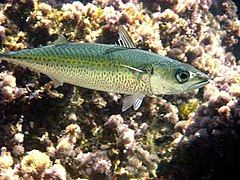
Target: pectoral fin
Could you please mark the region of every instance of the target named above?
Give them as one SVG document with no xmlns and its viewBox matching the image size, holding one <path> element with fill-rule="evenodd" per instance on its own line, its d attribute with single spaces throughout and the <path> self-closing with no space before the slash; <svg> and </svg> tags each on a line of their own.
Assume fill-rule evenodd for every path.
<svg viewBox="0 0 240 180">
<path fill-rule="evenodd" d="M 149 80 L 151 76 L 153 73 L 153 68 L 151 67 L 144 67 L 144 66 L 140 68 L 136 68 L 131 66 L 125 65 L 120 65 L 123 67 L 128 69 L 136 76 L 139 81 L 143 81 L 145 83 L 149 83 Z"/>
<path fill-rule="evenodd" d="M 126 65 L 121 65 L 121 66 L 129 69 L 135 72 L 137 72 L 144 73 L 144 71 L 140 69 Z"/>
<path fill-rule="evenodd" d="M 133 94 L 133 95 L 126 96 L 123 101 L 122 112 L 127 111 L 125 110 L 129 109 L 132 105 L 135 111 L 136 110 L 141 106 L 144 96 L 144 95 L 137 94 Z"/>
</svg>

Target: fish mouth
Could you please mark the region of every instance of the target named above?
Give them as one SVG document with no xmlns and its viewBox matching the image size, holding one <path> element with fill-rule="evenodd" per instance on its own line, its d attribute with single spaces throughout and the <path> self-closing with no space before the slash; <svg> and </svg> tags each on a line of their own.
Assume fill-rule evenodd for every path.
<svg viewBox="0 0 240 180">
<path fill-rule="evenodd" d="M 197 88 L 197 89 L 202 87 L 211 82 L 212 81 L 210 77 L 207 75 L 203 73 L 197 73 L 197 77 L 203 80 L 193 85 L 193 88 Z"/>
<path fill-rule="evenodd" d="M 207 84 L 211 82 L 211 79 L 208 79 L 204 80 L 197 84 L 199 87 L 202 87 Z"/>
<path fill-rule="evenodd" d="M 203 81 L 196 83 L 195 84 L 186 86 L 186 88 L 181 92 L 177 91 L 179 90 L 173 91 L 175 90 L 168 92 L 166 92 L 163 94 L 168 95 L 175 94 L 184 93 L 184 92 L 193 90 L 201 88 L 212 81 L 209 77 L 208 79 L 204 79 Z"/>
<path fill-rule="evenodd" d="M 211 79 L 209 78 L 207 79 L 205 79 L 202 81 L 193 85 L 189 86 L 190 89 L 198 89 L 210 83 L 211 81 Z"/>
</svg>

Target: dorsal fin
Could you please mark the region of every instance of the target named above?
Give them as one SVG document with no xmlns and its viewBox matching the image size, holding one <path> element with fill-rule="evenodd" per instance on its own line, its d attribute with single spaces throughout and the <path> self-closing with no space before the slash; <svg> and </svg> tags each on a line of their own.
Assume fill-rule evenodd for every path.
<svg viewBox="0 0 240 180">
<path fill-rule="evenodd" d="M 131 48 L 136 48 L 136 46 L 127 32 L 122 26 L 119 26 L 119 36 L 118 41 L 119 45 L 124 47 Z"/>
<path fill-rule="evenodd" d="M 56 39 L 56 40 L 49 44 L 52 45 L 60 45 L 69 43 L 65 36 L 61 35 Z"/>
</svg>

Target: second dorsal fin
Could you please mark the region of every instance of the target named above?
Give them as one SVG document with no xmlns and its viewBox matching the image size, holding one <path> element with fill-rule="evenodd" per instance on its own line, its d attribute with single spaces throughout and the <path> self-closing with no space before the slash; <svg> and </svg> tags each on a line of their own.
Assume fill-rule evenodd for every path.
<svg viewBox="0 0 240 180">
<path fill-rule="evenodd" d="M 118 31 L 119 29 L 119 36 L 118 41 L 119 45 L 124 47 L 131 48 L 136 48 L 136 46 L 127 32 L 122 26 L 119 26 Z"/>
<path fill-rule="evenodd" d="M 69 43 L 65 36 L 61 35 L 56 39 L 56 40 L 49 44 L 52 45 L 60 45 Z"/>
</svg>

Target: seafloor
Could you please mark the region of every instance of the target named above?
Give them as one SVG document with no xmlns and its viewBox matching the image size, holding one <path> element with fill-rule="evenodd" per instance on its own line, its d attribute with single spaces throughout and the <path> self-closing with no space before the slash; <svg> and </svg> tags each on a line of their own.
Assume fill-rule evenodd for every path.
<svg viewBox="0 0 240 180">
<path fill-rule="evenodd" d="M 157 97 L 146 97 L 139 111 L 129 110 L 121 114 L 121 103 L 123 95 L 90 90 L 66 84 L 54 90 L 47 76 L 38 74 L 27 69 L 9 64 L 3 60 L 0 66 L 0 145 L 1 149 L 0 164 L 0 179 L 75 179 L 79 178 L 100 179 L 177 179 L 230 179 L 235 176 L 240 177 L 240 68 L 239 64 L 240 54 L 240 23 L 236 14 L 237 8 L 231 0 L 102 0 L 85 1 L 49 0 L 44 1 L 22 0 L 8 0 L 0 2 L 0 44 L 2 51 L 13 51 L 45 45 L 63 33 L 71 42 L 87 42 L 114 43 L 117 39 L 117 24 L 123 24 L 139 48 L 162 54 L 187 63 L 208 74 L 214 80 L 203 89 L 177 95 Z"/>
</svg>

